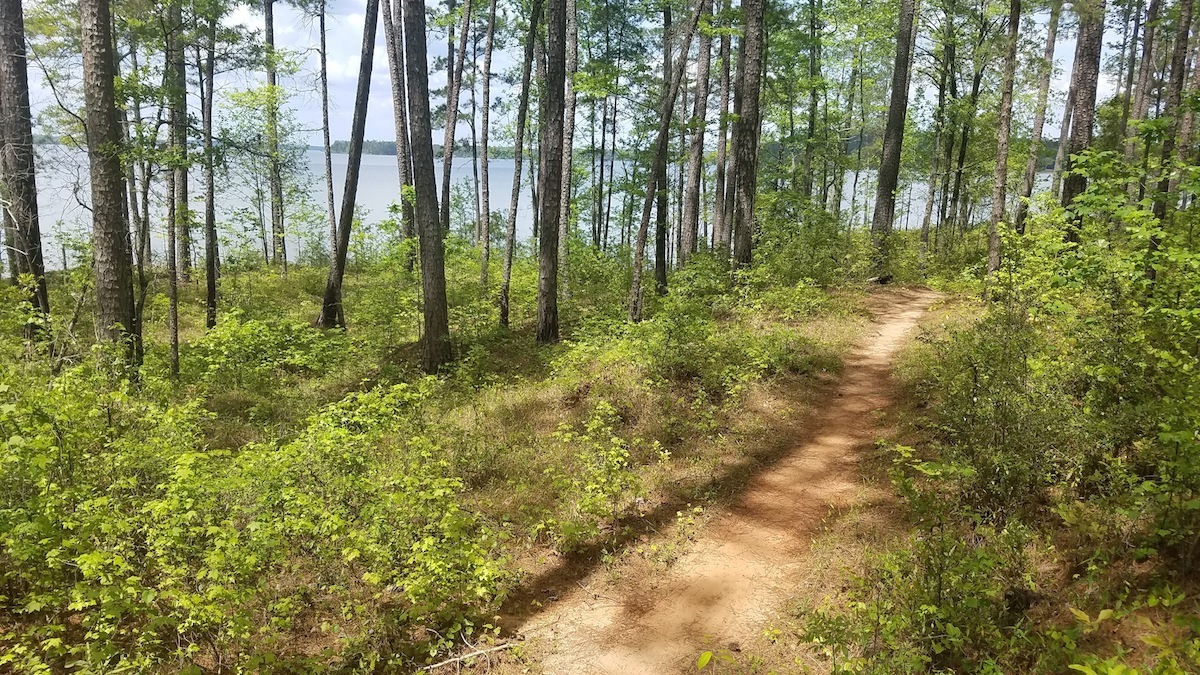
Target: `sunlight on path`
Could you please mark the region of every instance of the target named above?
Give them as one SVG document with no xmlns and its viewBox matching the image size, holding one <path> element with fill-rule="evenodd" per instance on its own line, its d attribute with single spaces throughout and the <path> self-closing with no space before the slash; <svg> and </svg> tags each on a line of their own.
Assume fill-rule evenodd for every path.
<svg viewBox="0 0 1200 675">
<path fill-rule="evenodd" d="M 858 450 L 872 443 L 878 435 L 877 416 L 890 402 L 888 379 L 893 355 L 927 308 L 940 296 L 930 291 L 898 290 L 873 297 L 874 320 L 861 344 L 849 355 L 835 392 L 826 408 L 816 413 L 804 438 L 789 455 L 755 479 L 729 512 L 704 529 L 690 551 L 654 581 L 651 590 L 608 589 L 604 598 L 579 587 L 524 625 L 521 631 L 544 649 L 543 667 L 547 673 L 602 673 L 647 674 L 695 671 L 695 658 L 705 649 L 746 640 L 786 601 L 805 575 L 803 555 L 829 511 L 852 506 L 860 486 L 857 472 Z"/>
</svg>

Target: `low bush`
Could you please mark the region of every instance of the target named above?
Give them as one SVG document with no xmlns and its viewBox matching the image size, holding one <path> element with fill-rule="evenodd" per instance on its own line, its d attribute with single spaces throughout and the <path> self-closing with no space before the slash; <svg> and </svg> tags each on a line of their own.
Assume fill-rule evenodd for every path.
<svg viewBox="0 0 1200 675">
<path fill-rule="evenodd" d="M 55 431 L 72 409 L 47 414 L 46 401 L 10 401 L 0 411 L 0 428 L 5 438 L 0 579 L 5 609 L 23 618 L 19 628 L 2 634 L 0 663 L 25 671 L 52 670 L 68 664 L 97 668 L 151 669 L 171 663 L 244 668 L 291 659 L 340 662 L 354 668 L 431 654 L 478 625 L 473 619 L 502 599 L 507 567 L 495 551 L 498 536 L 461 504 L 462 483 L 449 473 L 434 441 L 421 433 L 420 419 L 429 386 L 400 385 L 350 397 L 314 417 L 299 438 L 283 445 L 253 445 L 234 453 L 199 449 L 196 405 L 151 411 L 119 391 L 108 396 L 109 418 L 64 439 Z M 105 438 L 114 423 L 127 426 L 119 440 Z M 309 645 L 292 644 L 302 633 Z"/>
</svg>

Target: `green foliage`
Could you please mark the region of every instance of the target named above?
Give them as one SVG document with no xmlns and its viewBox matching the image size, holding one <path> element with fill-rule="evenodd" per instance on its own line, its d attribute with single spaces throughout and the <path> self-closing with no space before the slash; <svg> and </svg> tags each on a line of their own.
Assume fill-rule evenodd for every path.
<svg viewBox="0 0 1200 675">
<path fill-rule="evenodd" d="M 280 375 L 319 372 L 328 367 L 345 347 L 345 340 L 337 333 L 320 333 L 306 325 L 289 322 L 268 322 L 255 319 L 245 319 L 242 313 L 235 310 L 221 316 L 217 324 L 193 344 L 183 361 L 191 372 L 191 377 L 212 387 L 261 388 Z"/>
<path fill-rule="evenodd" d="M 806 616 L 802 637 L 832 659 L 835 672 L 878 673 L 973 672 L 1032 672 L 1026 624 L 1021 603 L 1030 590 L 1024 578 L 1027 563 L 1022 549 L 1027 537 L 1019 530 L 965 529 L 942 522 L 905 541 L 900 547 L 873 560 L 870 573 L 854 580 L 846 607 L 817 609 Z"/>
<path fill-rule="evenodd" d="M 618 421 L 615 409 L 608 403 L 601 401 L 580 433 L 566 426 L 554 433 L 554 441 L 570 448 L 575 460 L 575 465 L 555 474 L 554 480 L 563 484 L 563 492 L 572 497 L 572 502 L 558 519 L 544 524 L 550 528 L 559 548 L 568 551 L 595 538 L 603 526 L 612 524 L 612 520 L 619 512 L 620 502 L 630 497 L 630 492 L 636 483 L 636 475 L 630 471 L 630 442 L 617 436 L 614 428 Z"/>
<path fill-rule="evenodd" d="M 894 479 L 917 525 L 917 533 L 877 559 L 851 586 L 849 606 L 810 611 L 803 629 L 843 670 L 873 672 L 1057 672 L 1069 667 L 1083 673 L 1192 673 L 1198 666 L 1194 604 L 1182 605 L 1184 594 L 1162 589 L 1167 580 L 1185 577 L 1194 566 L 1200 542 L 1200 361 L 1200 251 L 1192 234 L 1198 212 L 1193 204 L 1159 221 L 1145 204 L 1129 204 L 1126 194 L 1131 172 L 1113 152 L 1081 157 L 1090 188 L 1074 207 L 1083 218 L 1080 232 L 1060 208 L 1036 214 L 1025 237 L 1005 233 L 1003 268 L 987 282 L 989 299 L 977 321 L 945 325 L 924 335 L 912 361 L 918 374 L 908 382 L 924 412 L 918 424 L 925 436 L 918 449 L 900 448 Z M 1080 589 L 1080 604 L 1063 623 L 1044 617 L 1054 603 L 1040 602 L 1035 557 L 1043 556 L 1052 540 Z M 1059 598 L 1076 592 L 1070 584 L 1054 590 Z M 1135 634 L 1133 646 L 1122 639 L 1126 631 Z M 1194 180 L 1191 169 L 1182 172 L 1184 183 Z"/>
<path fill-rule="evenodd" d="M 866 232 L 846 227 L 836 217 L 793 192 L 768 192 L 761 196 L 759 205 L 761 232 L 757 254 L 765 260 L 761 266 L 772 270 L 787 283 L 794 283 L 806 278 L 820 285 L 830 285 L 867 277 L 869 270 L 871 241 Z"/>
<path fill-rule="evenodd" d="M 21 628 L 0 636 L 0 662 L 22 670 L 107 664 L 136 670 L 213 659 L 242 667 L 296 657 L 286 642 L 300 626 L 311 625 L 325 658 L 338 653 L 347 667 L 366 667 L 395 653 L 398 639 L 407 658 L 434 653 L 474 626 L 469 618 L 500 600 L 506 572 L 503 559 L 495 554 L 496 535 L 460 503 L 461 482 L 449 474 L 435 442 L 422 433 L 422 409 L 433 384 L 402 385 L 351 396 L 314 417 L 299 438 L 285 444 L 249 446 L 236 453 L 203 450 L 198 437 L 199 405 L 158 408 L 136 401 L 126 389 L 106 390 L 98 379 L 82 370 L 60 378 L 49 392 L 16 396 L 9 389 L 0 413 L 3 448 L 0 571 L 5 609 L 22 617 Z M 413 638 L 417 626 L 442 637 Z M 403 428 L 403 442 L 393 443 Z"/>
</svg>

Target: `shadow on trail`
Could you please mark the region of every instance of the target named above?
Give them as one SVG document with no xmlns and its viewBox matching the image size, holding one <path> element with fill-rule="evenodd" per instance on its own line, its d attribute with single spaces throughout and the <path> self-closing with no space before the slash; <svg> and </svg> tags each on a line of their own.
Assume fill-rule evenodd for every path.
<svg viewBox="0 0 1200 675">
<path fill-rule="evenodd" d="M 754 481 L 798 450 L 828 435 L 831 417 L 849 412 L 866 417 L 873 414 L 871 406 L 861 410 L 832 405 L 847 384 L 886 386 L 891 368 L 890 359 L 873 354 L 870 337 L 884 324 L 895 319 L 928 296 L 928 291 L 892 288 L 876 301 L 869 303 L 874 319 L 864 327 L 864 338 L 847 356 L 842 374 L 834 377 L 802 376 L 786 387 L 789 403 L 803 402 L 807 408 L 804 413 L 791 418 L 770 414 L 764 415 L 765 427 L 746 438 L 756 448 L 707 480 L 677 484 L 666 499 L 648 512 L 627 514 L 616 521 L 613 536 L 562 555 L 550 568 L 528 578 L 506 601 L 501 611 L 501 626 L 508 631 L 518 632 L 530 618 L 544 611 L 549 603 L 591 575 L 600 566 L 606 553 L 622 550 L 645 535 L 670 526 L 679 512 L 702 500 L 732 508 L 731 512 L 771 528 L 795 530 L 797 520 L 826 524 L 844 515 L 844 509 L 822 508 L 819 513 L 798 511 L 795 504 L 787 502 L 759 502 L 749 505 L 738 502 Z M 824 473 L 831 474 L 846 470 L 841 464 L 826 467 Z M 867 418 L 859 420 L 859 429 L 872 426 L 874 421 Z M 845 464 L 855 464 L 852 457 L 847 456 Z M 636 607 L 626 607 L 626 611 L 639 612 Z"/>
</svg>

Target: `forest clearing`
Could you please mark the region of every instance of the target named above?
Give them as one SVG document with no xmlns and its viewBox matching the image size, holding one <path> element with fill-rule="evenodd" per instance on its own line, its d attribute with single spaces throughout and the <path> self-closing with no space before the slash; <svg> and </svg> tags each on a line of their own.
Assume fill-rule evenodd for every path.
<svg viewBox="0 0 1200 675">
<path fill-rule="evenodd" d="M 1079 673 L 1098 675 L 1200 673 L 1200 137 L 1200 22 L 1191 0 L 654 0 L 0 0 L 0 201 L 5 279 L 0 289 L 0 673 Z"/>
</svg>

